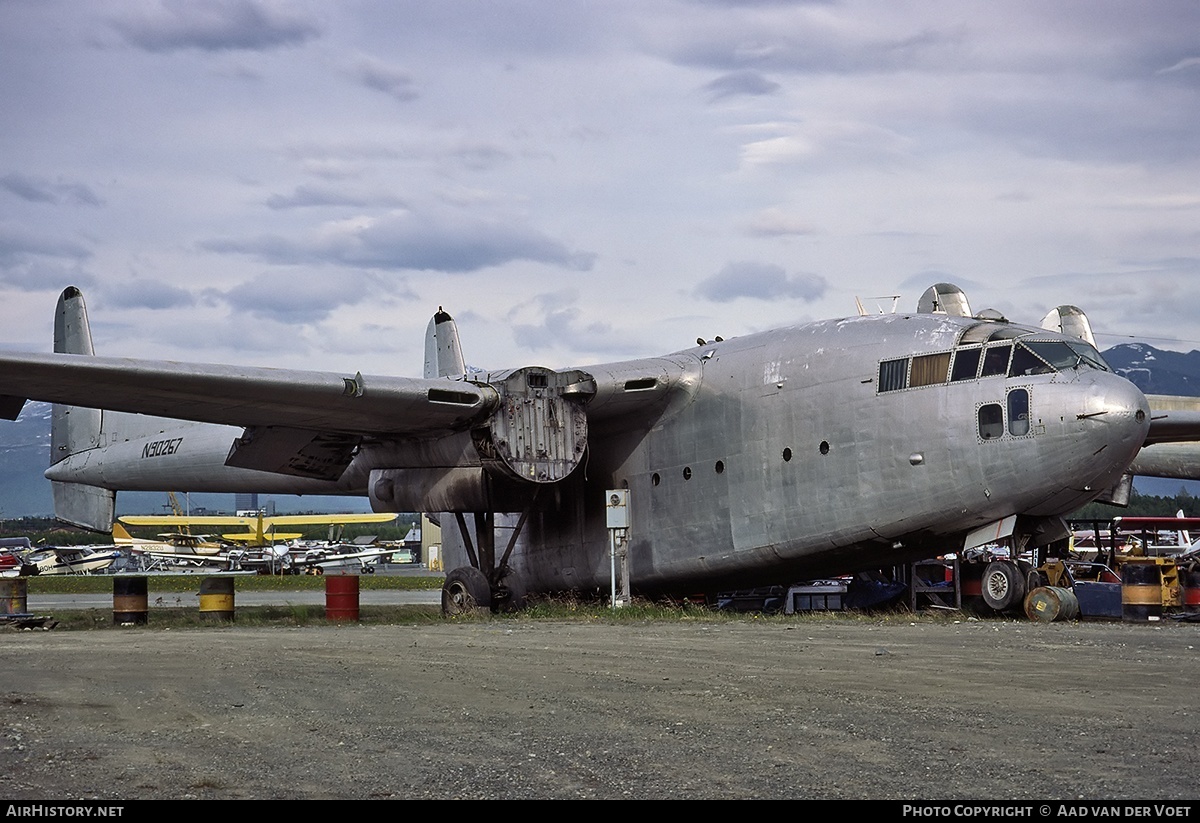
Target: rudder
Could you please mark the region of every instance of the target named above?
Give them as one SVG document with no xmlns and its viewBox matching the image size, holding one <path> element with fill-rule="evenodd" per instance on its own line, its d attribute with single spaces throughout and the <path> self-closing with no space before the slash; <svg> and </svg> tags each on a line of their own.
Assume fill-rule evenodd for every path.
<svg viewBox="0 0 1200 823">
<path fill-rule="evenodd" d="M 108 532 L 112 527 L 115 511 L 115 492 L 98 487 L 75 483 L 51 481 L 56 519 L 99 532 Z M 51 418 L 51 441 L 50 466 L 73 454 L 100 447 L 104 413 L 99 409 L 53 404 Z M 57 303 L 54 328 L 54 352 L 92 356 L 94 349 L 83 295 L 77 287 L 71 286 L 64 290 Z"/>
<path fill-rule="evenodd" d="M 455 322 L 451 316 L 440 308 L 430 321 L 427 329 L 425 353 L 424 378 L 438 378 L 442 377 L 461 378 L 467 371 Z"/>
</svg>

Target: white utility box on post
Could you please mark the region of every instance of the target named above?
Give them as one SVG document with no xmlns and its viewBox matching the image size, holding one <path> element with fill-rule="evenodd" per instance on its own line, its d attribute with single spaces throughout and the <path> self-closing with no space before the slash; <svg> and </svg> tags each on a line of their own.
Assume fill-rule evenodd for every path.
<svg viewBox="0 0 1200 823">
<path fill-rule="evenodd" d="M 630 525 L 629 510 L 629 489 L 614 489 L 606 491 L 606 522 L 610 537 L 610 554 L 612 597 L 612 608 L 627 605 L 631 599 L 630 593 L 627 544 L 627 531 Z M 618 577 L 621 593 L 618 597 Z M 620 568 L 618 575 L 618 564 Z"/>
</svg>

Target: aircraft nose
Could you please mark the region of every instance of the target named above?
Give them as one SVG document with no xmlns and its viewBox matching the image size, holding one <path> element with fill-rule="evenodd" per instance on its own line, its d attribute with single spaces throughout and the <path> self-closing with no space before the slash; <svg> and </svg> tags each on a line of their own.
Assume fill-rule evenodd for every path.
<svg viewBox="0 0 1200 823">
<path fill-rule="evenodd" d="M 1091 422 L 1096 421 L 1108 448 L 1128 452 L 1130 462 L 1145 441 L 1150 427 L 1150 406 L 1145 394 L 1129 380 L 1114 374 L 1103 374 L 1098 376 L 1092 390 L 1086 394 L 1083 407 L 1077 414 L 1077 418 L 1089 431 Z"/>
</svg>

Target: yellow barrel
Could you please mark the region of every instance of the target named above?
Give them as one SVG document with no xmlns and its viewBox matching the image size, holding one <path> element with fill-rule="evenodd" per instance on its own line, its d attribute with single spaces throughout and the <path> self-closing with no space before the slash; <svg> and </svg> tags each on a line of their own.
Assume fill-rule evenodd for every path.
<svg viewBox="0 0 1200 823">
<path fill-rule="evenodd" d="M 359 575 L 325 574 L 326 605 L 326 618 L 330 621 L 359 621 Z"/>
<path fill-rule="evenodd" d="M 113 579 L 113 622 L 117 625 L 147 624 L 148 620 L 148 591 L 147 578 L 143 576 L 134 576 L 116 575 Z"/>
<path fill-rule="evenodd" d="M 1160 569 L 1153 561 L 1128 560 L 1121 567 L 1122 619 L 1127 622 L 1143 622 L 1161 619 L 1163 609 L 1162 602 L 1162 587 Z"/>
<path fill-rule="evenodd" d="M 1051 622 L 1057 620 L 1072 620 L 1079 616 L 1079 603 L 1073 591 L 1066 588 L 1050 586 L 1041 586 L 1033 589 L 1026 596 L 1023 609 L 1030 620 L 1040 622 Z"/>
<path fill-rule="evenodd" d="M 206 577 L 201 582 L 199 601 L 200 617 L 205 619 L 234 621 L 234 579 L 230 577 Z"/>
<path fill-rule="evenodd" d="M 0 578 L 0 614 L 9 615 L 21 615 L 28 614 L 27 597 L 27 578 L 23 577 Z"/>
</svg>

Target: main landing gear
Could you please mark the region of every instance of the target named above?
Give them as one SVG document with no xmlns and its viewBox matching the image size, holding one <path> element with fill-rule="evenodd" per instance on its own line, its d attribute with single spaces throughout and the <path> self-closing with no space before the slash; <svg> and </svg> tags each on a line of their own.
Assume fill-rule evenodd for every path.
<svg viewBox="0 0 1200 823">
<path fill-rule="evenodd" d="M 520 574 L 508 566 L 508 561 L 529 513 L 526 508 L 513 530 L 499 563 L 495 559 L 495 543 L 494 514 L 489 512 L 474 513 L 475 539 L 473 543 L 463 513 L 454 513 L 471 565 L 458 567 L 448 573 L 442 588 L 442 615 L 453 616 L 483 612 L 517 611 L 524 608 L 526 588 Z"/>
</svg>

